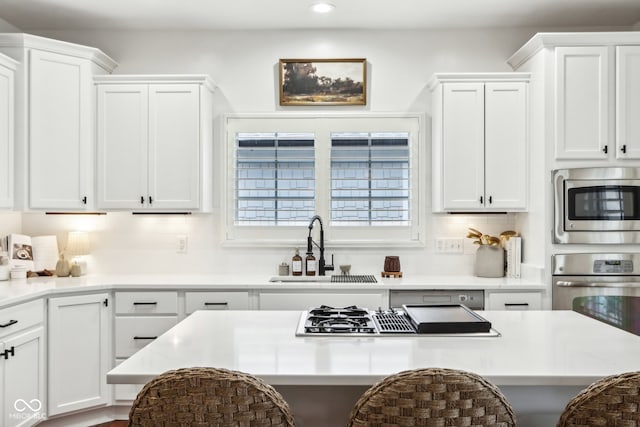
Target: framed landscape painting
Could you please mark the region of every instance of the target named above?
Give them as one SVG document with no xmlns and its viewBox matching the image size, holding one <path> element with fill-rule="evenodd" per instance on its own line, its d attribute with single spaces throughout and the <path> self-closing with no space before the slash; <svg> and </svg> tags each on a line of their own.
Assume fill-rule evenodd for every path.
<svg viewBox="0 0 640 427">
<path fill-rule="evenodd" d="M 355 59 L 279 59 L 280 106 L 308 105 L 366 105 L 366 59 L 359 58 Z"/>
</svg>

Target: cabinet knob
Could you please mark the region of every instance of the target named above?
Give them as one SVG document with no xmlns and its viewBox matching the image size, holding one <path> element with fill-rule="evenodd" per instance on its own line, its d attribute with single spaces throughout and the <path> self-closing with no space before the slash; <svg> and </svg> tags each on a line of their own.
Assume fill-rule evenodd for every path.
<svg viewBox="0 0 640 427">
<path fill-rule="evenodd" d="M 621 152 L 626 154 L 626 144 L 624 145 L 622 145 L 621 150 Z"/>
<path fill-rule="evenodd" d="M 143 204 L 144 204 L 144 198 L 142 195 L 140 198 L 140 203 Z"/>
<path fill-rule="evenodd" d="M 602 149 L 603 153 L 607 154 L 608 152 L 608 146 L 606 145 L 604 145 Z"/>
</svg>

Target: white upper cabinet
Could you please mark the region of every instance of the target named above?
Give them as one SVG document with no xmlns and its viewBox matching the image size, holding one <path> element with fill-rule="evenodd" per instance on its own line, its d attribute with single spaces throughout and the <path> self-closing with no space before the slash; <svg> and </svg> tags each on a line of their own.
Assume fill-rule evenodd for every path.
<svg viewBox="0 0 640 427">
<path fill-rule="evenodd" d="M 178 211 L 208 210 L 210 205 L 212 125 L 212 82 L 205 76 L 105 76 L 96 78 L 98 103 L 97 107 L 98 151 L 97 156 L 98 206 L 103 209 L 110 209 Z"/>
<path fill-rule="evenodd" d="M 555 155 L 557 159 L 608 159 L 609 151 L 613 149 L 610 122 L 611 90 L 610 81 L 612 74 L 611 49 L 605 46 L 581 46 L 579 47 L 559 47 L 555 49 L 556 61 L 556 98 Z"/>
<path fill-rule="evenodd" d="M 91 210 L 95 205 L 94 188 L 94 151 L 95 137 L 93 108 L 95 104 L 92 75 L 110 73 L 116 66 L 114 61 L 97 49 L 40 37 L 17 33 L 13 34 L 0 34 L 0 50 L 19 62 L 16 75 L 16 94 L 15 167 L 15 207 L 20 210 L 79 211 Z"/>
<path fill-rule="evenodd" d="M 13 206 L 14 182 L 14 133 L 15 73 L 17 62 L 0 53 L 0 209 L 11 209 Z"/>
<path fill-rule="evenodd" d="M 553 161 L 576 160 L 587 161 L 589 165 L 607 162 L 617 162 L 622 166 L 627 159 L 640 159 L 640 123 L 637 119 L 640 115 L 640 32 L 594 32 L 590 33 L 539 33 L 532 38 L 507 61 L 515 70 L 530 71 L 535 75 L 535 88 L 531 98 L 536 100 L 532 110 L 536 116 L 532 134 L 537 133 L 535 140 L 543 144 L 552 143 L 548 148 L 553 154 Z"/>
<path fill-rule="evenodd" d="M 640 45 L 636 46 L 616 46 L 616 158 L 640 159 Z"/>
<path fill-rule="evenodd" d="M 82 210 L 93 198 L 93 160 L 91 154 L 92 142 L 91 115 L 91 79 L 89 63 L 85 60 L 70 56 L 35 50 L 30 50 L 30 63 L 29 76 L 30 84 L 29 101 L 30 181 L 30 207 L 36 209 L 49 209 L 54 208 L 74 210 Z"/>
<path fill-rule="evenodd" d="M 433 91 L 433 193 L 433 208 L 434 212 L 453 211 L 516 211 L 526 209 L 527 183 L 526 153 L 527 145 L 527 86 L 528 74 L 513 73 L 509 74 L 482 74 L 436 75 L 430 85 Z"/>
</svg>

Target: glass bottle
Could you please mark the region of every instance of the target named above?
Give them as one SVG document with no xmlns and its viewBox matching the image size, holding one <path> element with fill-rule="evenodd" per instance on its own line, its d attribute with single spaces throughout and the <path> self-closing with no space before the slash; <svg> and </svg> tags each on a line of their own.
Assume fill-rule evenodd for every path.
<svg viewBox="0 0 640 427">
<path fill-rule="evenodd" d="M 316 260 L 313 254 L 314 253 L 308 253 L 306 259 L 305 258 L 306 275 L 309 276 L 315 276 L 316 274 Z"/>
<path fill-rule="evenodd" d="M 302 274 L 302 258 L 299 253 L 299 249 L 297 248 L 296 247 L 295 254 L 292 258 L 292 275 L 295 276 L 301 276 Z"/>
</svg>

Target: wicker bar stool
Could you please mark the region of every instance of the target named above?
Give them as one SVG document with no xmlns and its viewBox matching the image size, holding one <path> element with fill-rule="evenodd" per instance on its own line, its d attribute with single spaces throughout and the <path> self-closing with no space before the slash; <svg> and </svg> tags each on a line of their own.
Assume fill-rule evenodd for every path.
<svg viewBox="0 0 640 427">
<path fill-rule="evenodd" d="M 605 426 L 610 427 L 640 427 L 640 371 L 605 377 L 593 383 L 570 400 L 562 414 L 557 425 L 559 427 L 578 426 L 585 427 Z"/>
<path fill-rule="evenodd" d="M 188 368 L 165 372 L 147 383 L 138 394 L 129 413 L 129 427 L 151 427 L 295 427 L 294 419 L 288 405 L 275 389 L 261 380 L 245 373 L 223 369 L 201 367 L 203 368 Z"/>
<path fill-rule="evenodd" d="M 515 416 L 512 408 L 498 388 L 482 377 L 473 373 L 457 370 L 437 368 L 404 371 L 387 377 L 366 391 L 356 403 L 351 413 L 347 427 L 444 426 L 493 426 L 506 427 L 515 426 Z"/>
</svg>

